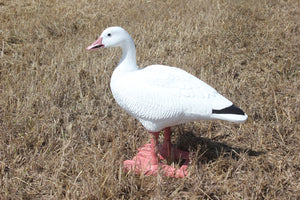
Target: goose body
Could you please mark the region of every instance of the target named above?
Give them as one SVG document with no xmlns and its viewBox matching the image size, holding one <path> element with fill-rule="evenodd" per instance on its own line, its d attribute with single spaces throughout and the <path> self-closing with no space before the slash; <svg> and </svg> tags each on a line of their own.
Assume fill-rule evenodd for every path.
<svg viewBox="0 0 300 200">
<path fill-rule="evenodd" d="M 147 130 L 152 132 L 156 132 L 168 127 L 183 123 L 200 120 L 209 120 L 218 119 L 240 123 L 246 121 L 247 115 L 230 101 L 217 92 L 214 88 L 192 75 L 181 69 L 164 65 L 152 65 L 139 70 L 136 64 L 136 52 L 134 43 L 127 31 L 120 27 L 111 27 L 103 31 L 99 39 L 88 48 L 89 51 L 98 48 L 120 46 L 122 49 L 122 57 L 118 65 L 115 69 L 112 75 L 110 84 L 111 90 L 116 101 L 125 111 L 140 121 Z"/>
<path fill-rule="evenodd" d="M 142 173 L 152 175 L 159 173 L 159 167 L 161 166 L 165 175 L 173 177 L 183 177 L 187 175 L 187 170 L 189 162 L 189 152 L 182 151 L 173 147 L 170 138 L 171 134 L 170 127 L 178 124 L 200 120 L 212 120 L 217 119 L 241 123 L 246 121 L 247 115 L 240 109 L 210 86 L 194 76 L 179 68 L 163 65 L 151 65 L 140 70 L 136 63 L 136 52 L 134 43 L 127 31 L 120 27 L 110 27 L 103 31 L 99 38 L 86 49 L 93 50 L 108 47 L 122 47 L 122 56 L 120 62 L 113 72 L 110 84 L 111 90 L 116 101 L 125 111 L 140 121 L 152 136 L 151 140 L 151 144 L 147 144 L 138 149 L 137 155 L 131 160 L 124 161 L 124 171 L 135 171 L 138 175 Z M 160 160 L 169 159 L 185 160 L 182 166 L 178 169 L 166 164 Z M 158 143 L 159 132 L 164 129 L 164 140 L 163 145 L 159 146 Z"/>
</svg>

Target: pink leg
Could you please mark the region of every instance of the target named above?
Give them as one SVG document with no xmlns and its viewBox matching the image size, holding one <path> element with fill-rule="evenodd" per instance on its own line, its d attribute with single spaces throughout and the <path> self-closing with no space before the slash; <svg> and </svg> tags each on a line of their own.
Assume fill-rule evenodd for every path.
<svg viewBox="0 0 300 200">
<path fill-rule="evenodd" d="M 172 148 L 171 139 L 171 131 L 170 127 L 168 127 L 164 129 L 164 139 L 162 149 L 166 155 L 165 156 L 169 158 L 171 155 Z"/>
<path fill-rule="evenodd" d="M 128 160 L 124 161 L 124 169 L 126 172 L 133 171 L 137 174 L 153 175 L 157 175 L 160 167 L 166 176 L 173 177 L 183 177 L 187 175 L 187 169 L 189 161 L 189 153 L 173 148 L 172 147 L 171 140 L 170 135 L 171 137 L 171 131 L 169 127 L 164 130 L 164 140 L 163 145 L 158 148 L 158 142 L 159 132 L 150 132 L 151 136 L 151 143 L 147 144 L 142 147 L 138 149 L 138 153 L 132 160 Z M 175 169 L 175 168 L 166 164 L 163 164 L 160 160 L 168 159 L 172 157 L 176 159 L 186 159 L 185 163 L 179 169 Z"/>
<path fill-rule="evenodd" d="M 171 131 L 170 127 L 168 127 L 164 129 L 164 140 L 163 145 L 159 148 L 159 152 L 165 159 L 169 160 L 169 159 L 173 160 L 184 159 L 186 160 L 189 159 L 189 152 L 183 151 L 172 147 L 171 138 Z"/>
<path fill-rule="evenodd" d="M 158 142 L 159 132 L 150 132 L 151 136 L 152 134 L 151 143 L 151 147 L 150 145 L 151 151 L 150 149 L 151 158 L 150 163 L 153 165 L 157 165 L 158 163 L 157 150 L 158 152 L 157 146 L 158 148 Z"/>
<path fill-rule="evenodd" d="M 150 132 L 151 138 L 151 143 L 143 146 L 138 149 L 138 152 L 136 156 L 134 156 L 132 160 L 128 160 L 124 161 L 124 169 L 127 173 L 129 171 L 133 171 L 137 174 L 153 175 L 157 175 L 158 171 L 159 160 L 158 155 L 158 142 L 159 132 Z"/>
</svg>

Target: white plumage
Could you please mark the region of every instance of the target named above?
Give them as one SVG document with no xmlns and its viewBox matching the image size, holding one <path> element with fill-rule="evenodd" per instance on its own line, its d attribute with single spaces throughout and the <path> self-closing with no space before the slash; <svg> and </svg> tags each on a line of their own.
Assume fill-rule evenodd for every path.
<svg viewBox="0 0 300 200">
<path fill-rule="evenodd" d="M 128 113 L 140 121 L 147 130 L 151 132 L 157 132 L 167 127 L 183 123 L 200 120 L 218 119 L 236 122 L 245 122 L 248 116 L 240 109 L 232 104 L 233 103 L 221 95 L 213 88 L 199 79 L 183 70 L 173 67 L 162 65 L 152 65 L 142 69 L 138 69 L 136 62 L 136 53 L 134 43 L 129 34 L 122 27 L 110 27 L 103 31 L 100 37 L 91 45 L 86 49 L 91 50 L 106 47 L 114 47 L 118 46 L 122 48 L 122 57 L 118 65 L 112 74 L 110 86 L 114 97 L 117 103 Z"/>
</svg>

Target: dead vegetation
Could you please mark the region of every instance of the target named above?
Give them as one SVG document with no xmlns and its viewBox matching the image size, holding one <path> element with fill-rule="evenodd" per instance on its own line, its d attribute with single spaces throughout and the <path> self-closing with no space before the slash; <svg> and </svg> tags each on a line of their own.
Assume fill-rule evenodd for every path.
<svg viewBox="0 0 300 200">
<path fill-rule="evenodd" d="M 196 0 L 184 1 L 148 1 L 144 0 L 128 1 L 119 0 L 109 1 L 75 1 L 7 0 L 0 2 L 1 39 L 0 69 L 0 199 L 211 199 L 300 199 L 300 146 L 299 142 L 300 108 L 299 53 L 300 49 L 299 26 L 299 0 L 253 1 L 200 1 Z M 190 167 L 190 175 L 182 180 L 163 177 L 143 177 L 122 173 L 122 162 L 135 154 L 137 148 L 148 141 L 148 134 L 141 125 L 118 107 L 114 101 L 109 88 L 110 76 L 120 57 L 120 49 L 107 49 L 87 53 L 85 49 L 107 26 L 121 25 L 131 34 L 136 43 L 138 63 L 143 67 L 155 63 L 172 65 L 185 69 L 211 85 L 246 111 L 249 117 L 247 123 L 240 125 L 220 121 L 191 123 L 172 129 L 178 145 L 184 149 L 190 149 L 197 153 Z"/>
</svg>

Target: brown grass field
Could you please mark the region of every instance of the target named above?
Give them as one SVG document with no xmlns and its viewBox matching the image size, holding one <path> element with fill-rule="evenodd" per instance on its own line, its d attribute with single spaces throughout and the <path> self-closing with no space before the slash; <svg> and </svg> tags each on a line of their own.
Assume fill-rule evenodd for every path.
<svg viewBox="0 0 300 200">
<path fill-rule="evenodd" d="M 129 1 L 119 0 L 64 0 L 0 0 L 0 159 L 0 199 L 208 199 L 300 199 L 300 51 L 300 4 L 298 0 L 217 0 L 213 1 L 195 0 L 172 0 L 162 1 L 140 0 Z M 160 174 L 156 177 L 127 174 L 122 171 L 122 162 L 134 156 L 138 148 L 149 141 L 148 134 L 139 122 L 124 112 L 114 101 L 109 86 L 110 77 L 120 58 L 121 50 L 116 48 L 88 52 L 84 49 L 93 42 L 105 28 L 116 25 L 121 26 L 131 34 L 137 47 L 137 61 L 140 67 L 152 64 L 165 64 L 182 68 L 208 83 L 246 112 L 250 118 L 244 125 L 220 121 L 205 121 L 190 123 L 173 128 L 173 142 L 183 149 L 188 149 L 195 152 L 189 170 L 189 175 L 182 179 L 168 178 Z"/>
</svg>

